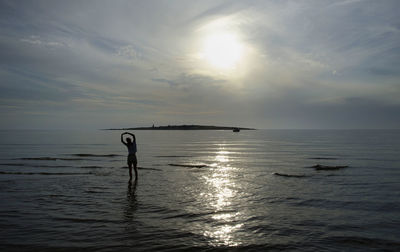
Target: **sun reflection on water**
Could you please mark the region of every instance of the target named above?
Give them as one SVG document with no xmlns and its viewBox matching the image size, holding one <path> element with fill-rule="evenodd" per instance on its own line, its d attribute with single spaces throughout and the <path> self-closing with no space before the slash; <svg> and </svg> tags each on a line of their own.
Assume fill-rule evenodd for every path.
<svg viewBox="0 0 400 252">
<path fill-rule="evenodd" d="M 218 151 L 215 153 L 214 162 L 211 166 L 210 172 L 203 176 L 206 190 L 199 195 L 203 198 L 204 203 L 208 205 L 215 212 L 212 216 L 213 221 L 212 225 L 208 227 L 204 230 L 203 235 L 211 239 L 211 243 L 215 245 L 236 246 L 240 244 L 237 234 L 243 224 L 238 223 L 237 221 L 240 216 L 240 212 L 234 207 L 234 200 L 238 193 L 238 186 L 235 180 L 235 176 L 237 168 L 231 166 L 229 156 L 231 152 L 221 145 Z"/>
<path fill-rule="evenodd" d="M 218 154 L 215 159 L 216 159 L 216 161 L 224 163 L 224 162 L 228 162 L 229 160 L 230 159 L 226 156 L 220 153 L 218 153 Z"/>
</svg>

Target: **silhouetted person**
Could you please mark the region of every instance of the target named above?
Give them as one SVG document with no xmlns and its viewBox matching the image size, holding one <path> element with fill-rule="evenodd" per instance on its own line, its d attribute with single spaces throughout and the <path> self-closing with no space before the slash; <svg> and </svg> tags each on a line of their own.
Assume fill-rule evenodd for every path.
<svg viewBox="0 0 400 252">
<path fill-rule="evenodd" d="M 137 159 L 136 154 L 137 150 L 136 141 L 135 135 L 127 132 L 125 132 L 121 134 L 121 141 L 128 149 L 128 153 L 127 162 L 129 169 L 130 180 L 132 180 L 132 165 L 134 166 L 135 174 L 135 179 L 136 181 L 138 177 L 137 166 Z M 126 142 L 124 141 L 123 136 L 127 134 L 130 135 L 131 135 L 133 139 L 133 142 L 131 138 L 126 138 Z"/>
</svg>

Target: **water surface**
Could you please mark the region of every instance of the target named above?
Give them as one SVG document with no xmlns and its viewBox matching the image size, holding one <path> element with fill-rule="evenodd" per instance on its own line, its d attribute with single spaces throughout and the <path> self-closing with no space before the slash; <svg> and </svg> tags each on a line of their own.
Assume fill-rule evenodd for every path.
<svg viewBox="0 0 400 252">
<path fill-rule="evenodd" d="M 348 250 L 355 251 L 400 249 L 400 157 L 400 131 L 358 130 L 265 130 L 233 132 L 227 131 L 135 131 L 138 145 L 139 177 L 138 183 L 128 183 L 128 171 L 125 164 L 127 151 L 119 139 L 119 131 L 93 131 L 0 131 L 0 248 L 8 250 L 83 250 L 90 251 L 137 250 L 214 249 L 242 249 L 258 251 L 267 249 L 308 251 L 323 250 Z M 317 164 L 335 166 L 349 165 L 344 169 L 318 171 L 310 167 Z"/>
</svg>

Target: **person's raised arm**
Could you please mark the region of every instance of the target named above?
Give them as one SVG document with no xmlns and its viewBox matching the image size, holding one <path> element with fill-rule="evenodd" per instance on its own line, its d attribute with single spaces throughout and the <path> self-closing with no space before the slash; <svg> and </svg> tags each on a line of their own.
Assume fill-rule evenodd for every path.
<svg viewBox="0 0 400 252">
<path fill-rule="evenodd" d="M 124 145 L 128 144 L 124 141 L 123 137 L 126 133 L 127 132 L 121 134 L 121 141 Z"/>
</svg>

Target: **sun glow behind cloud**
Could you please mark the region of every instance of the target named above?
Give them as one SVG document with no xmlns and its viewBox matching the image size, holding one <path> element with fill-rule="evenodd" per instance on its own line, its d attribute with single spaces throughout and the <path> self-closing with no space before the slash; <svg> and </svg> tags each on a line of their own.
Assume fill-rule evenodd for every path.
<svg viewBox="0 0 400 252">
<path fill-rule="evenodd" d="M 248 64 L 250 47 L 242 39 L 241 32 L 238 25 L 238 20 L 234 17 L 229 16 L 206 22 L 195 33 L 197 40 L 194 46 L 196 58 L 198 63 L 197 66 L 200 73 L 213 76 L 218 75 L 222 75 L 227 79 L 234 79 L 242 77 Z"/>
<path fill-rule="evenodd" d="M 242 46 L 234 34 L 230 33 L 218 33 L 216 34 L 212 34 L 205 38 L 203 50 L 201 54 L 205 60 L 213 66 L 217 68 L 226 69 L 230 69 L 235 68 L 242 55 Z"/>
</svg>

